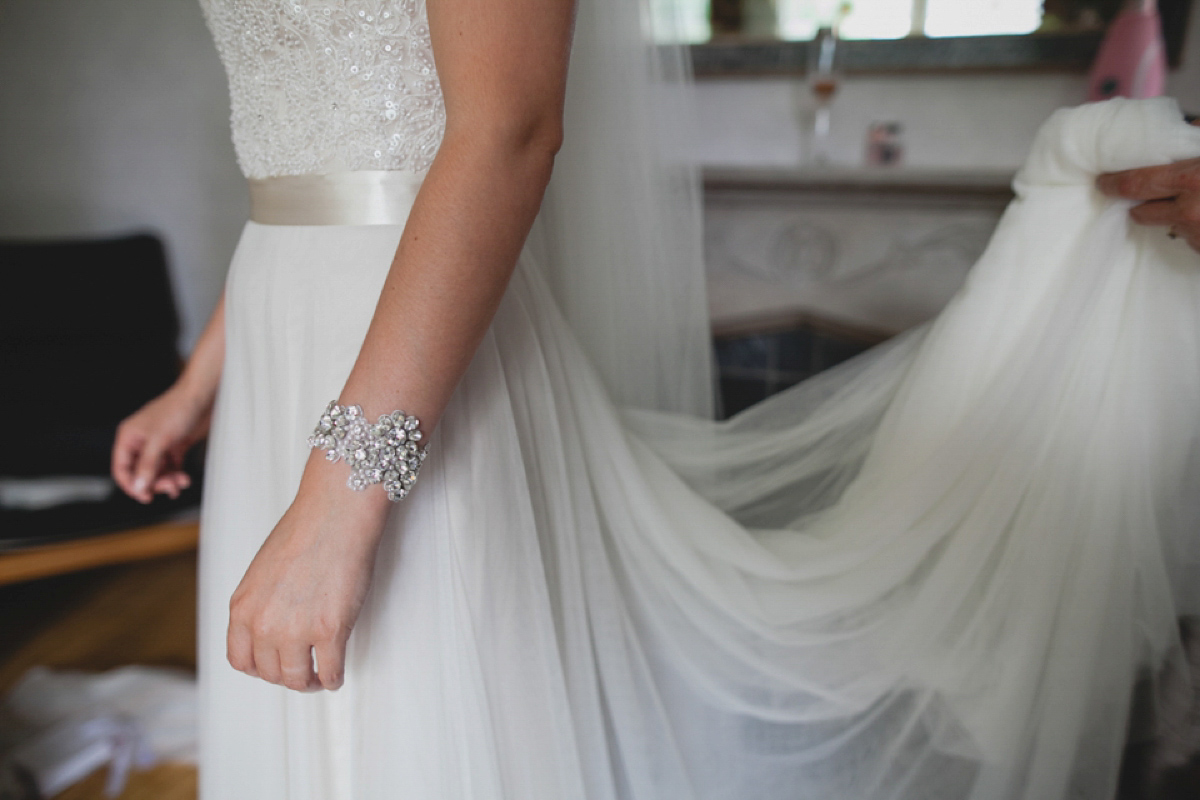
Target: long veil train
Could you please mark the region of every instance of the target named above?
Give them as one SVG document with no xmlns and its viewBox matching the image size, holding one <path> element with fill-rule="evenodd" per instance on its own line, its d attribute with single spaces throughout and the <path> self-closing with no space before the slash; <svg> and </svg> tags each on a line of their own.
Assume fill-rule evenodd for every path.
<svg viewBox="0 0 1200 800">
<path fill-rule="evenodd" d="M 1016 198 L 963 290 L 936 321 L 722 423 L 708 422 L 708 367 L 694 174 L 654 151 L 655 58 L 618 45 L 638 41 L 641 21 L 626 3 L 583 3 L 573 59 L 566 148 L 530 243 L 566 318 L 619 404 L 640 472 L 663 498 L 679 538 L 655 536 L 645 523 L 610 512 L 624 582 L 637 597 L 638 623 L 692 671 L 683 696 L 703 695 L 707 711 L 681 695 L 669 713 L 688 721 L 674 746 L 693 778 L 715 796 L 736 785 L 744 797 L 899 798 L 1105 798 L 1113 794 L 1133 682 L 1177 651 L 1176 615 L 1199 610 L 1195 495 L 1200 417 L 1200 270 L 1186 246 L 1128 224 L 1125 204 L 1102 199 L 1091 186 L 1096 173 L 1200 156 L 1200 132 L 1185 125 L 1173 100 L 1115 101 L 1058 112 L 1042 129 L 1015 184 Z M 689 489 L 722 509 L 687 500 Z"/>
</svg>

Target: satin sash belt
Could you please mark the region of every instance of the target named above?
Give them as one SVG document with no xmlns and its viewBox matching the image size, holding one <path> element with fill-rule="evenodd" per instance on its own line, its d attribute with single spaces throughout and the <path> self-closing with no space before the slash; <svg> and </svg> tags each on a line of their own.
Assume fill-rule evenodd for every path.
<svg viewBox="0 0 1200 800">
<path fill-rule="evenodd" d="M 254 222 L 269 225 L 404 225 L 424 176 L 403 171 L 363 170 L 314 175 L 279 176 L 249 181 L 251 205 L 250 219 Z"/>
</svg>

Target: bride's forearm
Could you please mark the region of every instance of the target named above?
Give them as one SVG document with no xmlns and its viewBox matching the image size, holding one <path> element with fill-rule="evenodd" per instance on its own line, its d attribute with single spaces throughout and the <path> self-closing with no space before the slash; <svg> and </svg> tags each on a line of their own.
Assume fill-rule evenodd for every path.
<svg viewBox="0 0 1200 800">
<path fill-rule="evenodd" d="M 545 129 L 532 128 L 518 136 L 493 135 L 459 140 L 447 137 L 425 180 L 411 212 L 354 367 L 337 402 L 360 405 L 369 419 L 399 409 L 418 417 L 426 434 L 434 429 L 496 312 L 544 193 L 558 145 L 557 127 L 548 124 Z M 345 494 L 344 473 L 325 464 L 319 451 L 313 451 L 306 466 L 304 484 L 317 494 Z M 363 492 L 353 504 L 370 517 L 379 518 L 388 509 L 384 492 Z"/>
<path fill-rule="evenodd" d="M 438 152 L 412 208 L 359 355 L 337 401 L 359 405 L 370 418 L 399 409 L 418 417 L 426 434 L 434 429 L 495 313 L 543 197 L 562 136 L 565 91 L 574 0 L 440 0 L 427 6 L 431 38 L 446 111 L 446 128 Z M 388 504 L 384 492 L 353 493 L 362 500 L 346 500 L 343 471 L 325 468 L 318 450 L 311 453 L 304 474 L 305 495 L 361 509 L 376 520 Z"/>
<path fill-rule="evenodd" d="M 223 293 L 208 322 L 192 351 L 183 370 L 174 387 L 198 407 L 209 408 L 214 401 L 223 367 L 225 343 L 225 302 Z"/>
<path fill-rule="evenodd" d="M 445 141 L 414 205 L 357 360 L 339 401 L 359 404 L 371 416 L 401 408 L 419 417 L 426 431 L 433 429 L 492 319 L 539 206 L 549 177 L 557 144 L 556 130 L 551 125 L 524 135 L 485 135 Z"/>
</svg>

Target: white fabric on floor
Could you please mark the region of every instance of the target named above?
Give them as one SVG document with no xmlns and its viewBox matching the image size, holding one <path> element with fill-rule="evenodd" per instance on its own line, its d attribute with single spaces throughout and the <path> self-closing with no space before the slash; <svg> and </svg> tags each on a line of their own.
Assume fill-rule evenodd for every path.
<svg viewBox="0 0 1200 800">
<path fill-rule="evenodd" d="M 195 762 L 197 737 L 196 684 L 194 677 L 178 670 L 130 665 L 98 673 L 32 667 L 0 701 L 0 766 L 14 765 L 31 778 L 43 796 L 51 797 L 104 765 L 108 768 L 106 787 L 110 797 L 121 793 L 129 769 L 162 761 Z"/>
</svg>

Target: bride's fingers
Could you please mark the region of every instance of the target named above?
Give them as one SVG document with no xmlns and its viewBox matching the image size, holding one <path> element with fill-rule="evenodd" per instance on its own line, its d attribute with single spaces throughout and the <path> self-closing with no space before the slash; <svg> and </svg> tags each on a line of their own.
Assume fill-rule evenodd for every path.
<svg viewBox="0 0 1200 800">
<path fill-rule="evenodd" d="M 344 679 L 344 660 L 345 646 L 344 642 L 326 641 L 316 644 L 314 648 L 317 668 L 320 684 L 326 690 L 336 690 L 342 686 Z"/>
<path fill-rule="evenodd" d="M 172 475 L 163 475 L 156 479 L 152 488 L 153 494 L 165 494 L 173 499 L 177 497 L 179 492 L 174 479 Z"/>
<path fill-rule="evenodd" d="M 253 677 L 259 677 L 254 660 L 252 646 L 252 637 L 249 630 L 243 625 L 231 623 L 227 631 L 227 659 L 233 668 Z"/>
<path fill-rule="evenodd" d="M 139 454 L 144 443 L 144 439 L 124 429 L 119 429 L 113 447 L 111 461 L 111 471 L 114 479 L 120 488 L 128 494 L 132 495 L 135 470 Z"/>
<path fill-rule="evenodd" d="M 290 644 L 280 649 L 279 654 L 281 669 L 281 678 L 283 686 L 298 691 L 311 691 L 321 687 L 313 670 L 311 645 Z"/>
<path fill-rule="evenodd" d="M 153 437 L 147 440 L 139 458 L 135 475 L 132 485 L 135 498 L 144 503 L 150 502 L 153 498 L 152 486 L 160 471 L 165 449 L 165 442 L 157 438 Z"/>
<path fill-rule="evenodd" d="M 190 485 L 190 478 L 186 473 L 179 471 L 160 476 L 156 481 L 154 487 L 154 493 L 159 493 L 166 494 L 173 499 L 177 498 L 182 491 Z"/>
<path fill-rule="evenodd" d="M 265 644 L 261 644 L 256 641 L 253 645 L 253 657 L 258 676 L 267 682 L 282 685 L 282 675 L 279 652 L 275 647 Z"/>
</svg>

